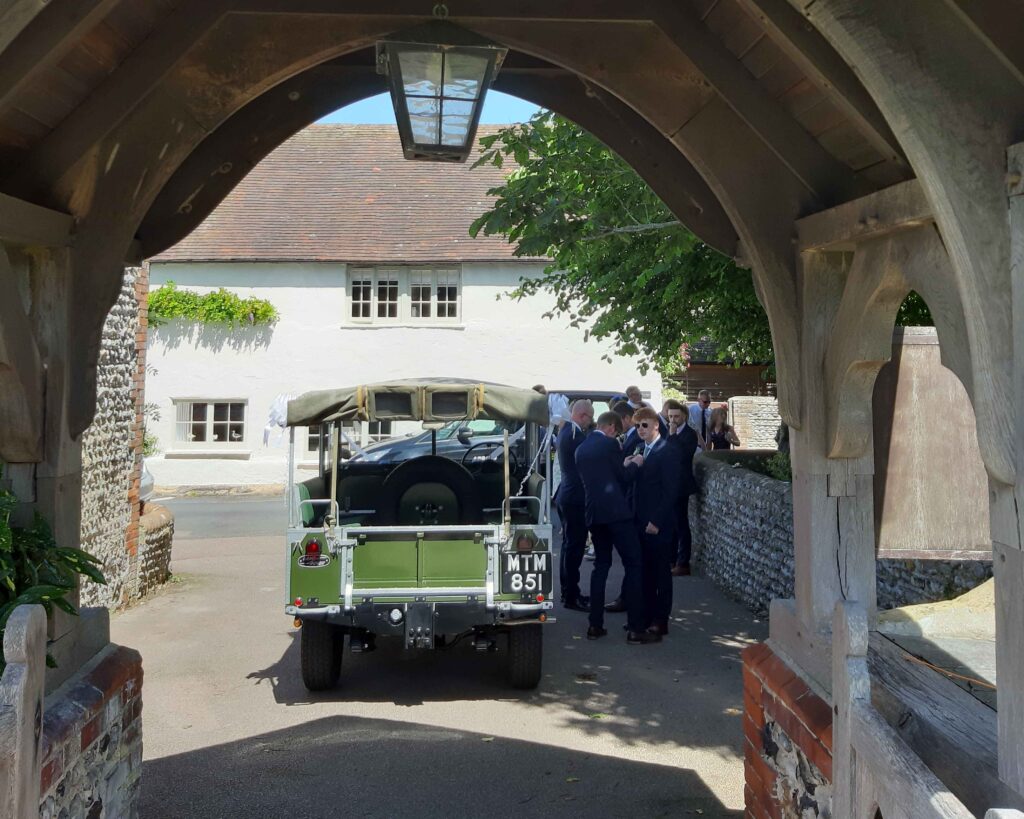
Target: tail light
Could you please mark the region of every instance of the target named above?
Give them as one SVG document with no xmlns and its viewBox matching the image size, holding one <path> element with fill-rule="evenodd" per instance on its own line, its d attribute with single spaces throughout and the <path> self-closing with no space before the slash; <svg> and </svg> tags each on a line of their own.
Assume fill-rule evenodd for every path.
<svg viewBox="0 0 1024 819">
<path fill-rule="evenodd" d="M 321 550 L 320 543 L 316 540 L 310 540 L 305 547 L 305 556 L 315 558 L 319 557 Z"/>
<path fill-rule="evenodd" d="M 532 539 L 525 535 L 520 535 L 516 541 L 516 550 L 521 552 L 532 551 L 534 547 Z"/>
</svg>

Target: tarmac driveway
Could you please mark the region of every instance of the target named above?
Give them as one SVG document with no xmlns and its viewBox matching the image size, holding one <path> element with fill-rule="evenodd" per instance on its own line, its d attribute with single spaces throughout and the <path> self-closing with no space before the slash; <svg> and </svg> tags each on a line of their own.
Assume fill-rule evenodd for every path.
<svg viewBox="0 0 1024 819">
<path fill-rule="evenodd" d="M 298 675 L 298 632 L 283 611 L 283 530 L 270 531 L 283 515 L 281 499 L 202 498 L 169 502 L 177 517 L 172 583 L 147 601 L 113 618 L 112 640 L 141 650 L 145 662 L 142 817 L 367 817 L 630 817 L 741 816 L 743 802 L 741 649 L 765 636 L 765 627 L 701 578 L 676 579 L 676 608 L 670 636 L 660 645 L 628 647 L 619 629 L 622 615 L 608 615 L 609 638 L 585 641 L 586 615 L 556 608 L 557 622 L 546 628 L 544 677 L 537 691 L 521 693 L 506 686 L 502 654 L 480 654 L 465 644 L 443 652 L 411 653 L 383 644 L 377 652 L 345 656 L 341 685 L 329 694 L 308 694 Z"/>
</svg>

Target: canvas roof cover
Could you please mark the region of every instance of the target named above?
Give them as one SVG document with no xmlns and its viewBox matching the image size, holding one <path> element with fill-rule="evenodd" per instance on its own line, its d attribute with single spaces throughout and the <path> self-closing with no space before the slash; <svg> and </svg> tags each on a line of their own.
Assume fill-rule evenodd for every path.
<svg viewBox="0 0 1024 819">
<path fill-rule="evenodd" d="M 336 420 L 411 420 L 434 421 L 470 420 L 481 417 L 499 421 L 531 421 L 545 426 L 549 422 L 548 397 L 533 390 L 465 379 L 443 378 L 401 380 L 308 392 L 288 402 L 287 426 L 309 426 Z"/>
</svg>

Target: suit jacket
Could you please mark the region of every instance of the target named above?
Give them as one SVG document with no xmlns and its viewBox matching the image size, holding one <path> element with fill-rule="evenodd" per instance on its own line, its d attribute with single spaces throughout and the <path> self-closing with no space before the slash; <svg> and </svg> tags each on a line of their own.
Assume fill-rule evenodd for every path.
<svg viewBox="0 0 1024 819">
<path fill-rule="evenodd" d="M 625 436 L 622 444 L 623 454 L 624 458 L 637 453 L 638 448 L 642 449 L 644 445 L 642 440 L 634 427 L 629 430 Z"/>
<path fill-rule="evenodd" d="M 658 535 L 647 535 L 656 543 L 667 543 L 674 539 L 676 520 L 676 511 L 678 507 L 681 464 L 678 449 L 665 438 L 659 438 L 641 466 L 633 464 L 626 468 L 627 478 L 633 482 L 633 495 L 634 517 L 641 530 L 650 522 L 659 528 Z"/>
<path fill-rule="evenodd" d="M 624 456 L 618 441 L 599 432 L 595 432 L 586 438 L 575 451 L 576 464 L 585 492 L 585 516 L 588 525 L 602 524 L 631 520 L 633 516 L 625 491 L 625 469 L 623 465 Z"/>
<path fill-rule="evenodd" d="M 577 468 L 575 458 L 576 451 L 586 437 L 586 433 L 577 428 L 572 422 L 567 422 L 562 425 L 556 443 L 556 448 L 561 474 L 561 479 L 557 491 L 557 504 L 578 505 L 585 505 L 585 493 Z"/>
<path fill-rule="evenodd" d="M 679 482 L 680 496 L 684 498 L 697 493 L 698 489 L 693 470 L 693 461 L 698 445 L 696 432 L 688 425 L 683 425 L 676 435 L 669 437 L 668 442 L 675 448 L 680 464 L 680 478 Z"/>
</svg>

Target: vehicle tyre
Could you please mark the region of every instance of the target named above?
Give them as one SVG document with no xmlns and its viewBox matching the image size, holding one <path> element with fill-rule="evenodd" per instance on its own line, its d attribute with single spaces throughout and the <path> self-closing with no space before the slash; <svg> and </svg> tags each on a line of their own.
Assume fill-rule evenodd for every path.
<svg viewBox="0 0 1024 819">
<path fill-rule="evenodd" d="M 304 685 L 309 691 L 320 691 L 332 689 L 336 686 L 340 675 L 344 646 L 344 632 L 332 624 L 318 621 L 307 620 L 303 623 L 300 633 L 301 672 Z"/>
<path fill-rule="evenodd" d="M 520 689 L 533 689 L 538 685 L 542 672 L 543 644 L 543 633 L 541 624 L 527 624 L 512 627 L 509 632 L 509 665 L 510 679 L 513 687 Z"/>
</svg>

